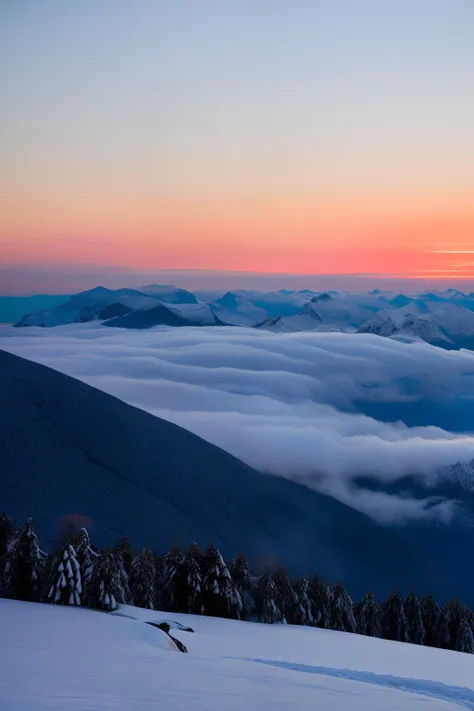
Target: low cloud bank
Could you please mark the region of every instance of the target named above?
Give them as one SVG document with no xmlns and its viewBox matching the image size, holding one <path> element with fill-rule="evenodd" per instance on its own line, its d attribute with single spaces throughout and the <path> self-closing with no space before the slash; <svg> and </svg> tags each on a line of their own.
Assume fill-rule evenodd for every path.
<svg viewBox="0 0 474 711">
<path fill-rule="evenodd" d="M 387 484 L 408 474 L 429 477 L 440 467 L 474 458 L 474 436 L 457 434 L 432 426 L 408 427 L 399 422 L 381 422 L 360 412 L 362 402 L 394 407 L 408 404 L 414 408 L 427 399 L 452 408 L 457 402 L 474 396 L 474 355 L 469 352 L 448 352 L 423 344 L 404 344 L 369 335 L 322 333 L 273 334 L 238 328 L 155 329 L 141 332 L 106 329 L 94 323 L 46 329 L 0 329 L 0 348 L 42 363 L 80 379 L 145 410 L 183 426 L 265 472 L 294 479 L 330 494 L 382 521 L 400 521 L 434 514 L 447 521 L 453 510 L 452 502 L 419 501 L 355 488 L 353 478 L 365 474 Z"/>
</svg>

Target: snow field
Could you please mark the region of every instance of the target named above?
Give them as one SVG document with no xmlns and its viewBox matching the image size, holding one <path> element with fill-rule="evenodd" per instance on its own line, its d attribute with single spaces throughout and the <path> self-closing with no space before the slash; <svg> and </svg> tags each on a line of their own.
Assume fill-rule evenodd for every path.
<svg viewBox="0 0 474 711">
<path fill-rule="evenodd" d="M 279 711 L 285 710 L 364 711 L 453 711 L 460 708 L 474 709 L 474 656 L 371 639 L 349 634 L 282 625 L 268 625 L 158 612 L 120 605 L 119 614 L 106 614 L 85 609 L 0 600 L 0 708 L 4 711 L 178 711 Z M 166 634 L 144 622 L 172 620 L 195 629 L 195 634 L 173 628 L 171 633 L 187 646 L 189 654 L 181 654 Z"/>
</svg>

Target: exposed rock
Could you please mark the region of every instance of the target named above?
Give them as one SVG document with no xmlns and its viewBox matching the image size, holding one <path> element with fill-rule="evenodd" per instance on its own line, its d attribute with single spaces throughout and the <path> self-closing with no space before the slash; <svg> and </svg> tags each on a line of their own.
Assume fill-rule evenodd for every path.
<svg viewBox="0 0 474 711">
<path fill-rule="evenodd" d="M 159 629 L 165 632 L 175 644 L 179 650 L 184 653 L 187 653 L 188 651 L 185 645 L 179 640 L 171 635 L 169 631 L 171 626 L 166 622 L 156 623 L 150 622 L 146 622 L 146 623 Z"/>
</svg>

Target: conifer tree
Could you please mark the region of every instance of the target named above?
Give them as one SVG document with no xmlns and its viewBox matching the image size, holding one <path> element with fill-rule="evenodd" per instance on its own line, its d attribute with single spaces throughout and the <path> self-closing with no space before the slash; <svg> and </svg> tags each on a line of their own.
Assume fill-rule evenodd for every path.
<svg viewBox="0 0 474 711">
<path fill-rule="evenodd" d="M 113 550 L 113 554 L 115 555 L 118 575 L 120 581 L 117 593 L 118 594 L 117 601 L 122 604 L 130 604 L 132 597 L 131 598 L 129 575 L 126 568 L 125 560 L 128 556 L 129 551 L 127 549 L 123 544 L 123 537 Z"/>
<path fill-rule="evenodd" d="M 229 568 L 229 571 L 240 595 L 242 603 L 241 619 L 249 619 L 253 613 L 255 603 L 253 598 L 254 586 L 254 582 L 250 570 L 246 556 L 240 552 L 232 562 Z"/>
<path fill-rule="evenodd" d="M 356 623 L 353 606 L 353 602 L 341 581 L 333 587 L 330 607 L 331 613 L 331 629 L 348 632 L 356 632 Z"/>
<path fill-rule="evenodd" d="M 181 612 L 198 615 L 203 614 L 203 575 L 201 566 L 202 556 L 200 550 L 195 542 L 191 542 L 185 554 L 184 559 L 176 571 L 173 575 L 173 594 L 175 610 Z"/>
<path fill-rule="evenodd" d="M 256 604 L 257 608 L 257 613 L 258 619 L 262 622 L 270 624 L 281 622 L 283 619 L 283 615 L 276 602 L 277 590 L 273 577 L 269 571 L 264 571 L 259 578 L 258 583 Z"/>
<path fill-rule="evenodd" d="M 130 574 L 133 557 L 133 553 L 131 544 L 128 538 L 127 534 L 123 534 L 118 544 L 117 545 L 117 549 L 121 556 L 124 566 L 126 572 L 129 577 Z"/>
<path fill-rule="evenodd" d="M 93 567 L 98 560 L 99 556 L 96 552 L 92 550 L 87 530 L 85 528 L 81 528 L 74 539 L 73 544 L 76 552 L 76 556 L 80 566 L 83 590 L 85 590 L 91 578 Z"/>
<path fill-rule="evenodd" d="M 409 641 L 415 644 L 423 645 L 425 638 L 425 628 L 423 622 L 420 602 L 411 589 L 406 599 L 404 608 L 409 632 Z"/>
<path fill-rule="evenodd" d="M 425 630 L 425 645 L 433 647 L 437 646 L 436 641 L 436 631 L 441 610 L 435 598 L 431 595 L 428 595 L 421 598 L 420 603 L 423 623 Z"/>
<path fill-rule="evenodd" d="M 49 603 L 68 605 L 81 605 L 82 591 L 82 586 L 81 571 L 75 550 L 72 544 L 66 543 L 52 564 L 52 572 L 47 599 Z"/>
<path fill-rule="evenodd" d="M 467 609 L 458 599 L 454 599 L 446 604 L 443 608 L 442 613 L 447 625 L 450 639 L 448 648 L 458 651 L 473 653 L 474 649 L 474 641 L 470 624 L 470 615 Z"/>
<path fill-rule="evenodd" d="M 40 597 L 41 583 L 41 577 L 47 557 L 40 548 L 31 517 L 26 524 L 8 541 L 5 554 L 2 559 L 1 573 L 2 583 L 2 596 L 9 598 L 30 601 L 38 601 Z"/>
<path fill-rule="evenodd" d="M 203 602 L 205 614 L 213 616 L 240 619 L 240 615 L 242 610 L 242 601 L 239 593 L 232 579 L 228 569 L 220 553 L 212 541 L 207 550 L 205 557 L 205 567 L 206 571 L 203 582 Z"/>
<path fill-rule="evenodd" d="M 382 635 L 384 639 L 403 642 L 409 641 L 409 631 L 404 609 L 403 599 L 398 591 L 394 589 L 391 594 L 383 609 L 382 622 Z"/>
<path fill-rule="evenodd" d="M 331 625 L 331 591 L 328 585 L 316 575 L 309 580 L 308 593 L 312 607 L 312 613 L 316 626 L 325 629 L 330 629 Z"/>
<path fill-rule="evenodd" d="M 463 611 L 458 622 L 457 632 L 455 646 L 456 651 L 470 654 L 474 654 L 474 640 L 473 631 L 469 623 L 468 615 L 466 610 Z"/>
<path fill-rule="evenodd" d="M 293 623 L 299 625 L 314 626 L 315 622 L 313 617 L 312 606 L 309 596 L 309 584 L 307 578 L 301 578 L 292 585 L 297 598 L 297 608 L 293 615 Z"/>
<path fill-rule="evenodd" d="M 291 624 L 296 624 L 295 619 L 298 619 L 298 598 L 294 590 L 286 572 L 283 568 L 279 568 L 273 575 L 273 580 L 276 587 L 276 595 L 275 602 L 282 615 L 283 620 Z"/>
<path fill-rule="evenodd" d="M 109 611 L 117 609 L 118 601 L 122 595 L 120 575 L 117 563 L 117 557 L 114 552 L 109 550 L 102 552 L 99 556 L 92 569 L 92 573 L 90 579 L 84 592 L 83 603 L 88 606 Z"/>
<path fill-rule="evenodd" d="M 379 605 L 378 605 L 372 592 L 366 593 L 357 607 L 356 622 L 356 630 L 358 634 L 374 637 L 381 637 L 381 618 Z"/>
<path fill-rule="evenodd" d="M 162 610 L 166 610 L 166 599 L 164 587 L 163 566 L 164 555 L 159 556 L 153 549 L 152 551 L 155 569 L 155 609 Z"/>
<path fill-rule="evenodd" d="M 450 618 L 449 610 L 444 606 L 437 619 L 434 630 L 433 635 L 434 646 L 443 649 L 453 649 L 453 642 L 451 638 L 450 628 L 449 624 Z"/>
<path fill-rule="evenodd" d="M 184 569 L 186 577 L 186 584 L 187 590 L 186 594 L 187 600 L 187 612 L 191 614 L 203 614 L 202 593 L 202 573 L 200 563 L 201 555 L 198 547 L 196 543 L 192 542 L 188 548 L 185 558 L 184 565 Z"/>
<path fill-rule="evenodd" d="M 0 557 L 1 559 L 7 550 L 7 545 L 9 541 L 14 535 L 14 528 L 12 523 L 10 519 L 5 512 L 0 515 Z"/>
<path fill-rule="evenodd" d="M 168 611 L 172 611 L 176 612 L 180 611 L 179 590 L 184 562 L 184 556 L 177 545 L 174 545 L 170 552 L 166 553 L 161 560 L 158 576 L 163 590 L 163 607 Z"/>
<path fill-rule="evenodd" d="M 135 606 L 150 609 L 155 609 L 156 595 L 156 569 L 155 558 L 153 552 L 149 550 L 143 550 L 133 557 L 130 576 L 132 600 Z"/>
<path fill-rule="evenodd" d="M 470 609 L 465 606 L 466 613 L 468 620 L 470 626 L 474 634 L 474 614 Z"/>
</svg>

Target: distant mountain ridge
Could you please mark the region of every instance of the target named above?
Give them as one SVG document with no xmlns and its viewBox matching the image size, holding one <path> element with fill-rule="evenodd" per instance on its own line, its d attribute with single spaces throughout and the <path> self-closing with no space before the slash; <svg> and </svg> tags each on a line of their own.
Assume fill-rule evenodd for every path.
<svg viewBox="0 0 474 711">
<path fill-rule="evenodd" d="M 181 309 L 163 304 L 159 303 L 151 308 L 133 311 L 124 315 L 106 321 L 104 325 L 108 327 L 118 328 L 141 329 L 146 329 L 159 325 L 163 325 L 175 327 L 192 326 L 224 326 L 225 324 L 216 317 L 206 305 L 200 306 L 196 304 L 197 309 Z"/>
<path fill-rule="evenodd" d="M 228 291 L 219 296 L 214 293 L 202 298 L 185 289 L 169 285 L 152 284 L 132 289 L 112 290 L 100 287 L 79 293 L 53 308 L 40 310 L 24 316 L 16 323 L 17 327 L 48 327 L 96 320 L 110 327 L 143 329 L 161 325 L 170 327 L 181 326 L 237 326 L 286 333 L 302 331 L 335 331 L 369 333 L 406 342 L 422 341 L 447 349 L 474 348 L 474 294 L 467 294 L 451 289 L 441 292 L 430 292 L 412 295 L 393 293 L 376 289 L 366 293 L 341 293 L 334 291 L 315 292 L 310 290 L 262 292 L 245 290 Z"/>
</svg>

